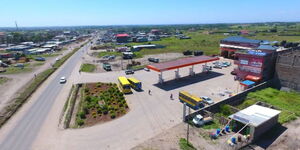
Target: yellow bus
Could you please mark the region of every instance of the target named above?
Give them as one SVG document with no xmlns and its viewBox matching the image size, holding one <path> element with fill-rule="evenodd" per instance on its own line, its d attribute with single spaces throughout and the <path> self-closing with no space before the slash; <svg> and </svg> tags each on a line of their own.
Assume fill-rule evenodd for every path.
<svg viewBox="0 0 300 150">
<path fill-rule="evenodd" d="M 203 105 L 202 101 L 204 100 L 196 96 L 192 95 L 189 93 L 185 91 L 181 91 L 180 93 L 179 91 L 179 98 L 180 102 L 184 103 L 193 109 L 199 109 L 202 105 L 203 107 Z"/>
<path fill-rule="evenodd" d="M 119 86 L 124 94 L 132 93 L 131 89 L 130 88 L 130 84 L 126 77 L 122 76 L 120 77 L 118 77 Z"/>
<path fill-rule="evenodd" d="M 135 78 L 131 77 L 132 78 L 128 78 L 128 82 L 129 81 L 132 88 L 138 91 L 141 91 L 142 89 L 142 85 L 141 81 L 140 81 Z"/>
</svg>

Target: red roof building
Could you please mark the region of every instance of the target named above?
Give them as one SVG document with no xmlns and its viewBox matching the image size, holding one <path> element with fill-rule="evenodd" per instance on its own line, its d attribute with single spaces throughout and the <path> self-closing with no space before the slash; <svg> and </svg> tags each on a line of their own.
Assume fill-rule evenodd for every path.
<svg viewBox="0 0 300 150">
<path fill-rule="evenodd" d="M 116 41 L 119 43 L 127 43 L 130 37 L 128 34 L 117 34 L 116 37 Z"/>
</svg>

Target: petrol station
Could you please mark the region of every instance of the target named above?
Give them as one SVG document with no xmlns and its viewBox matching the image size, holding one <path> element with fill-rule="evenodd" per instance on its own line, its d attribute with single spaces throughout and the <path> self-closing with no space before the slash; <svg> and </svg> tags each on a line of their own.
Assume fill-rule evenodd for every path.
<svg viewBox="0 0 300 150">
<path fill-rule="evenodd" d="M 184 67 L 188 67 L 191 66 L 191 68 L 189 68 L 189 75 L 191 76 L 195 75 L 194 69 L 194 65 L 203 64 L 204 64 L 203 71 L 204 72 L 206 67 L 206 63 L 218 60 L 220 59 L 218 57 L 202 56 L 197 56 L 195 57 L 189 57 L 176 60 L 172 61 L 155 64 L 148 65 L 147 68 L 157 72 L 159 72 L 158 77 L 159 84 L 160 83 L 164 83 L 163 72 L 171 70 L 175 70 L 175 79 L 179 79 L 181 77 L 180 74 L 179 69 Z"/>
</svg>

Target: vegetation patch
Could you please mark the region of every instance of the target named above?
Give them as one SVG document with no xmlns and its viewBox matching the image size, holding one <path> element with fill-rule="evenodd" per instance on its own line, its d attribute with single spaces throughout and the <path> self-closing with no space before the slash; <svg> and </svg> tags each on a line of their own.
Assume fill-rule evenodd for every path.
<svg viewBox="0 0 300 150">
<path fill-rule="evenodd" d="M 180 138 L 179 143 L 180 149 L 183 150 L 196 150 L 196 148 L 189 142 L 184 138 Z"/>
<path fill-rule="evenodd" d="M 93 72 L 96 68 L 97 67 L 93 64 L 82 64 L 80 70 L 82 72 Z"/>
<path fill-rule="evenodd" d="M 83 91 L 84 91 L 82 95 L 80 105 L 77 112 L 76 118 L 76 122 L 77 126 L 89 126 L 102 122 L 108 121 L 119 117 L 125 114 L 129 109 L 124 96 L 122 92 L 120 92 L 117 86 L 117 84 L 113 83 L 103 83 L 99 82 L 97 83 L 88 83 L 84 85 L 83 86 Z"/>
<path fill-rule="evenodd" d="M 295 119 L 300 116 L 300 94 L 295 92 L 290 92 L 280 91 L 276 89 L 271 88 L 267 88 L 262 90 L 254 92 L 249 93 L 246 99 L 241 105 L 237 106 L 239 109 L 243 109 L 254 104 L 255 103 L 259 101 L 264 102 L 273 106 L 274 106 L 282 111 L 281 112 L 279 116 L 279 123 L 285 123 Z"/>
<path fill-rule="evenodd" d="M 0 85 L 5 83 L 11 79 L 4 77 L 0 77 Z"/>
<path fill-rule="evenodd" d="M 120 56 L 123 54 L 121 52 L 117 52 L 113 51 L 115 52 L 99 52 L 98 55 L 99 58 L 107 55 L 113 55 Z"/>
</svg>

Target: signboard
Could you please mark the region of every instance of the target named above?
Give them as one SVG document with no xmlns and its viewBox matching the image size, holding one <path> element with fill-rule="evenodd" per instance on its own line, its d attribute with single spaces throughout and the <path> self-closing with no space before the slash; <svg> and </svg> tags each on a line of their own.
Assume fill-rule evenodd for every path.
<svg viewBox="0 0 300 150">
<path fill-rule="evenodd" d="M 253 58 L 251 58 L 250 61 L 249 65 L 255 67 L 262 67 L 263 63 L 263 59 Z"/>
<path fill-rule="evenodd" d="M 248 60 L 241 59 L 240 62 L 240 64 L 247 65 L 248 65 Z"/>
<path fill-rule="evenodd" d="M 262 50 L 248 50 L 247 53 L 251 55 L 262 56 L 266 56 L 266 53 L 261 51 Z"/>
<path fill-rule="evenodd" d="M 240 68 L 239 66 L 240 70 L 254 73 L 260 74 L 261 72 L 261 68 L 254 67 L 250 66 L 240 66 Z"/>
</svg>

